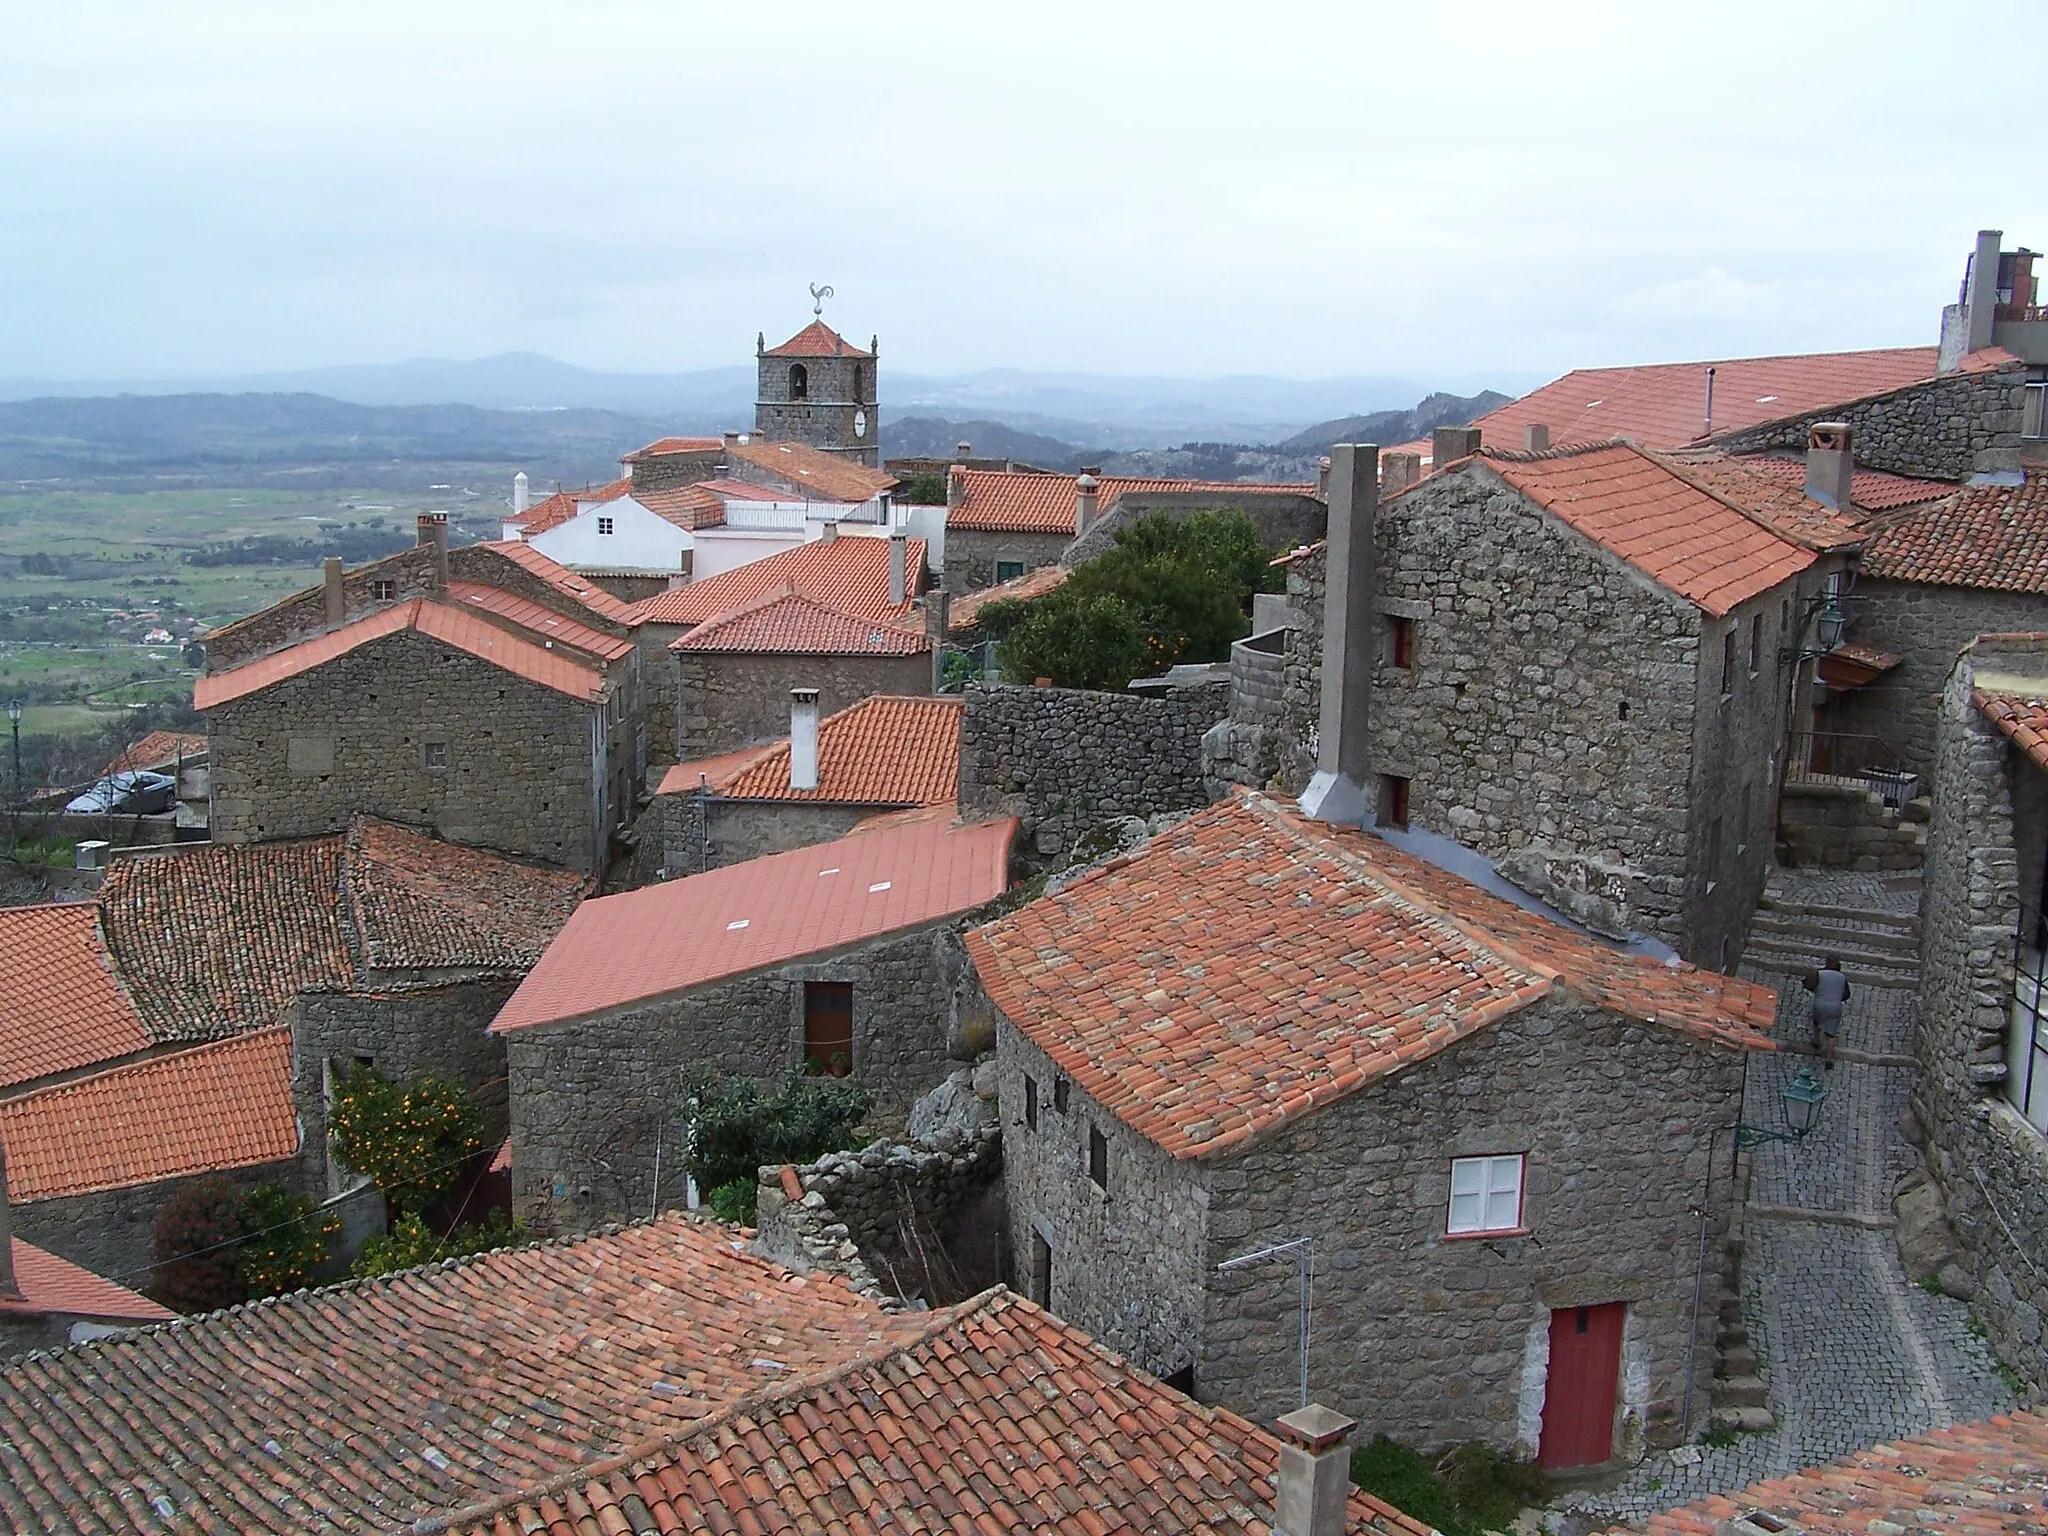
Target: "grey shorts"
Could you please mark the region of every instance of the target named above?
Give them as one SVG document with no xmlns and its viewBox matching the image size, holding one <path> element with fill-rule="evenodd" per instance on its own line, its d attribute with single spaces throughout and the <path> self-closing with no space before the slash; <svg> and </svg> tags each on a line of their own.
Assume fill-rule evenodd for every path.
<svg viewBox="0 0 2048 1536">
<path fill-rule="evenodd" d="M 1814 1031 L 1835 1037 L 1839 1033 L 1843 1011 L 1839 1005 L 1829 1006 L 1815 1004 L 1812 1013 Z"/>
</svg>

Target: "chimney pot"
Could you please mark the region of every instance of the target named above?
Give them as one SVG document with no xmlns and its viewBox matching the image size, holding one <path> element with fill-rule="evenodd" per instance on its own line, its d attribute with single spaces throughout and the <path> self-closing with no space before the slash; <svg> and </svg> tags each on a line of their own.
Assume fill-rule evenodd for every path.
<svg viewBox="0 0 2048 1536">
<path fill-rule="evenodd" d="M 839 535 L 839 526 L 835 520 L 827 520 L 822 523 L 819 541 L 827 543 L 836 541 Z"/>
<path fill-rule="evenodd" d="M 1535 453 L 1546 452 L 1550 449 L 1550 430 L 1547 424 L 1527 424 L 1524 429 L 1524 451 Z"/>
<path fill-rule="evenodd" d="M 888 564 L 891 607 L 899 608 L 906 602 L 908 595 L 907 553 L 908 537 L 905 532 L 891 533 L 889 540 Z"/>
<path fill-rule="evenodd" d="M 1077 537 L 1086 533 L 1097 517 L 1100 483 L 1095 471 L 1085 467 L 1075 481 L 1076 502 L 1075 531 Z"/>
<path fill-rule="evenodd" d="M 420 546 L 432 545 L 435 551 L 434 562 L 434 586 L 445 587 L 448 579 L 448 514 L 445 510 L 419 514 L 417 521 L 418 535 L 417 541 Z"/>
<path fill-rule="evenodd" d="M 513 485 L 512 509 L 515 516 L 527 513 L 530 503 L 530 482 L 524 470 L 515 474 Z"/>
<path fill-rule="evenodd" d="M 1386 499 L 1419 482 L 1421 478 L 1421 455 L 1410 453 L 1386 453 L 1381 456 L 1379 475 L 1379 494 L 1381 499 Z"/>
<path fill-rule="evenodd" d="M 1481 445 L 1481 428 L 1469 426 L 1438 427 L 1432 434 L 1432 470 L 1438 472 L 1454 461 L 1479 453 Z"/>
<path fill-rule="evenodd" d="M 346 608 L 342 559 L 337 556 L 327 556 L 323 563 L 323 576 L 325 619 L 329 625 L 340 625 L 345 617 Z"/>
<path fill-rule="evenodd" d="M 1850 427 L 1843 423 L 1816 423 L 1810 427 L 1806 465 L 1805 494 L 1833 509 L 1846 512 L 1853 506 L 1853 439 Z"/>
<path fill-rule="evenodd" d="M 949 469 L 947 484 L 947 505 L 949 509 L 956 509 L 964 505 L 966 498 L 966 491 L 963 466 L 956 465 Z"/>
<path fill-rule="evenodd" d="M 1331 468 L 1331 458 L 1327 455 L 1323 455 L 1318 460 L 1317 497 L 1327 503 Z"/>
<path fill-rule="evenodd" d="M 725 445 L 730 446 L 738 443 L 742 435 L 736 430 L 725 430 L 722 434 L 722 440 Z"/>
<path fill-rule="evenodd" d="M 970 442 L 963 441 L 956 443 L 956 460 L 963 463 L 971 458 L 972 446 Z"/>
<path fill-rule="evenodd" d="M 790 691 L 791 705 L 790 755 L 790 784 L 793 791 L 815 791 L 818 786 L 818 710 L 819 690 L 812 688 L 794 688 Z"/>
<path fill-rule="evenodd" d="M 1348 1445 L 1357 1422 L 1319 1403 L 1312 1403 L 1278 1419 L 1276 1427 L 1281 1441 L 1273 1525 L 1275 1536 L 1344 1536 L 1350 1483 Z"/>
<path fill-rule="evenodd" d="M 81 840 L 75 846 L 75 868 L 82 870 L 97 870 L 105 867 L 109 844 L 106 840 Z"/>
</svg>

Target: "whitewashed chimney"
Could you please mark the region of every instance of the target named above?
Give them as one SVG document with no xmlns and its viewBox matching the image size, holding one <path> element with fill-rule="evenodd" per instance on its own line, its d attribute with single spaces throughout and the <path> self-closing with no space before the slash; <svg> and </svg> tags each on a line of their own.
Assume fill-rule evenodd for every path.
<svg viewBox="0 0 2048 1536">
<path fill-rule="evenodd" d="M 512 508 L 515 517 L 523 515 L 530 509 L 530 485 L 528 477 L 524 471 L 516 472 L 513 483 Z"/>
<path fill-rule="evenodd" d="M 907 599 L 908 593 L 907 553 L 908 533 L 896 532 L 889 537 L 889 578 L 890 602 L 892 607 L 901 607 Z"/>
<path fill-rule="evenodd" d="M 1100 482 L 1091 470 L 1085 468 L 1075 481 L 1076 504 L 1075 531 L 1077 537 L 1087 532 L 1096 519 L 1098 509 Z"/>
<path fill-rule="evenodd" d="M 1853 473 L 1854 466 L 1851 428 L 1844 423 L 1818 423 L 1810 426 L 1806 460 L 1805 494 L 1833 509 L 1847 511 L 1852 503 Z"/>
<path fill-rule="evenodd" d="M 818 708 L 819 690 L 812 688 L 791 689 L 790 784 L 792 791 L 815 791 L 818 786 L 818 767 L 819 727 Z"/>
<path fill-rule="evenodd" d="M 1349 1442 L 1357 1422 L 1316 1402 L 1280 1418 L 1276 1425 L 1281 1440 L 1273 1528 L 1275 1536 L 1345 1536 L 1348 1494 L 1350 1490 Z"/>
</svg>

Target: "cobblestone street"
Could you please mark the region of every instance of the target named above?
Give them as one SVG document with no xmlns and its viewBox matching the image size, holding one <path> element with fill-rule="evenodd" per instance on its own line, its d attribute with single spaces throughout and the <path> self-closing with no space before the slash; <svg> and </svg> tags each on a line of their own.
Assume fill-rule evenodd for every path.
<svg viewBox="0 0 2048 1536">
<path fill-rule="evenodd" d="M 1855 987 L 1846 1013 L 1837 1066 L 1828 1073 L 1808 1054 L 1809 997 L 1797 979 L 1745 972 L 1780 989 L 1779 1054 L 1751 1058 L 1745 1119 L 1750 1124 L 1778 1124 L 1780 1091 L 1802 1065 L 1811 1065 L 1829 1087 L 1818 1130 L 1803 1143 L 1773 1142 L 1754 1147 L 1743 1282 L 1745 1320 L 1766 1377 L 1774 1430 L 1740 1436 L 1732 1445 L 1652 1456 L 1609 1490 L 1568 1493 L 1555 1503 L 1572 1528 L 1595 1528 L 1825 1462 L 1878 1442 L 2001 1411 L 2016 1402 L 1961 1301 L 1931 1294 L 1904 1277 L 1890 1228 L 1892 1187 L 1917 1161 L 1898 1128 L 1911 1091 L 1915 993 L 1903 988 Z M 1802 900 L 1911 911 L 1906 898 L 1868 876 L 1798 873 Z"/>
</svg>

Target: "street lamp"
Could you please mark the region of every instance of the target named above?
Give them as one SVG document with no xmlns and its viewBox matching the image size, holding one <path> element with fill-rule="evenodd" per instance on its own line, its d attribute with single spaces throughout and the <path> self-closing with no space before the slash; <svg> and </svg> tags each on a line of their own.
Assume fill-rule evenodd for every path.
<svg viewBox="0 0 2048 1536">
<path fill-rule="evenodd" d="M 20 739 L 20 724 L 23 713 L 23 704 L 19 696 L 8 700 L 5 707 L 12 731 L 13 779 L 13 794 L 10 802 L 12 810 L 11 821 L 18 824 L 18 810 L 23 798 Z"/>
<path fill-rule="evenodd" d="M 1848 624 L 1848 617 L 1839 602 L 1839 594 L 1833 590 L 1824 590 L 1810 600 L 1793 632 L 1795 638 L 1804 634 L 1808 622 L 1813 623 L 1817 644 L 1811 647 L 1795 644 L 1783 648 L 1780 653 L 1781 660 L 1801 662 L 1826 656 L 1842 643 Z"/>
<path fill-rule="evenodd" d="M 1785 1130 L 1739 1123 L 1735 1127 L 1737 1148 L 1771 1141 L 1802 1142 L 1815 1127 L 1820 1109 L 1828 1090 L 1813 1074 L 1810 1064 L 1803 1063 L 1792 1081 L 1781 1090 L 1780 1098 Z"/>
</svg>

